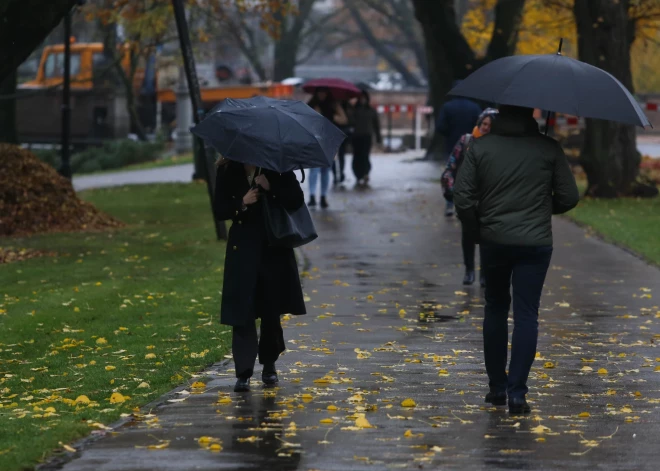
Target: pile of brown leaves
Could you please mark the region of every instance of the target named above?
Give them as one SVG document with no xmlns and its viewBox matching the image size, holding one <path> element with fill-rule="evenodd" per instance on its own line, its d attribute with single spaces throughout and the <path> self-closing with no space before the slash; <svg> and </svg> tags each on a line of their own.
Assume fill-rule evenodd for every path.
<svg viewBox="0 0 660 471">
<path fill-rule="evenodd" d="M 29 151 L 12 145 L 0 144 L 0 236 L 8 236 L 27 235 L 48 232 L 66 232 L 104 230 L 122 226 L 121 222 L 98 210 L 91 204 L 78 199 L 70 181 L 59 175 L 55 169 L 40 160 Z"/>
<path fill-rule="evenodd" d="M 48 252 L 34 249 L 24 248 L 21 249 L 12 247 L 0 247 L 0 264 L 16 262 L 43 256 L 54 256 L 56 252 Z"/>
</svg>

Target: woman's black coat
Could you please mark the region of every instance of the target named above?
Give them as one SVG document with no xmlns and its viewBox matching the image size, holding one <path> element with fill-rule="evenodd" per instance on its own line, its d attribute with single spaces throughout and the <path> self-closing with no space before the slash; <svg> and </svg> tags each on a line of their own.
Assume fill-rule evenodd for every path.
<svg viewBox="0 0 660 471">
<path fill-rule="evenodd" d="M 249 206 L 246 211 L 242 211 L 242 199 L 250 188 L 243 164 L 231 162 L 218 167 L 216 182 L 215 199 L 216 217 L 220 220 L 233 220 L 228 234 L 221 307 L 221 324 L 234 326 L 245 325 L 259 317 L 272 316 L 290 313 L 297 315 L 306 313 L 297 264 L 293 249 L 269 246 L 261 201 Z M 303 192 L 293 172 L 281 174 L 267 170 L 262 170 L 270 184 L 270 192 L 262 191 L 260 199 L 269 198 L 293 210 L 304 204 Z"/>
</svg>

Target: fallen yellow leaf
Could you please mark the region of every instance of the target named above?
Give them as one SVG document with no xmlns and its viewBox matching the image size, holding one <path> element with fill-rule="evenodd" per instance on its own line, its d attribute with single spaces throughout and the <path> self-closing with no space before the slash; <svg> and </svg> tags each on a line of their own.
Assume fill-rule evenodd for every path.
<svg viewBox="0 0 660 471">
<path fill-rule="evenodd" d="M 413 399 L 407 398 L 401 402 L 401 406 L 404 407 L 416 407 L 416 403 Z"/>
<path fill-rule="evenodd" d="M 78 404 L 90 404 L 91 401 L 90 400 L 86 395 L 80 395 L 75 399 L 75 403 Z"/>
<path fill-rule="evenodd" d="M 126 398 L 125 396 L 118 392 L 114 392 L 111 396 L 110 399 L 110 403 L 121 403 L 125 402 Z"/>
</svg>

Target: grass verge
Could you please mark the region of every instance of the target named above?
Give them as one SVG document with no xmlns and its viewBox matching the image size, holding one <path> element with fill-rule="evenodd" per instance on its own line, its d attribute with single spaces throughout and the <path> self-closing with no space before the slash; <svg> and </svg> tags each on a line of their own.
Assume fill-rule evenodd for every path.
<svg viewBox="0 0 660 471">
<path fill-rule="evenodd" d="M 576 209 L 567 214 L 569 218 L 592 229 L 608 241 L 625 247 L 635 252 L 653 264 L 660 265 L 660 245 L 657 240 L 660 233 L 660 198 L 648 199 L 639 199 L 623 198 L 610 200 L 592 199 L 582 199 Z"/>
<path fill-rule="evenodd" d="M 140 163 L 126 166 L 114 169 L 103 170 L 89 173 L 81 173 L 76 175 L 94 175 L 120 172 L 124 171 L 141 170 L 174 166 L 194 163 L 193 154 L 184 154 L 160 159 L 148 162 Z"/>
<path fill-rule="evenodd" d="M 222 358 L 229 349 L 229 329 L 219 324 L 218 315 L 225 245 L 216 241 L 205 186 L 198 184 L 168 184 L 124 187 L 83 193 L 83 198 L 128 224 L 127 228 L 109 233 L 55 234 L 0 241 L 3 245 L 57 252 L 57 256 L 36 258 L 0 266 L 0 332 L 0 469 L 4 471 L 28 469 L 64 444 L 88 434 L 100 424 L 111 423 L 135 407 L 150 402 L 176 385 L 190 379 L 191 374 Z"/>
</svg>

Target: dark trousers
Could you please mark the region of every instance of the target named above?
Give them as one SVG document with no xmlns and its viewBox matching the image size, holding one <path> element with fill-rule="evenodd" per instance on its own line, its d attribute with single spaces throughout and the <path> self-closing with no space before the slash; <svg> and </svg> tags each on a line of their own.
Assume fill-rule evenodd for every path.
<svg viewBox="0 0 660 471">
<path fill-rule="evenodd" d="M 464 230 L 462 230 L 462 237 L 461 239 L 464 264 L 467 271 L 475 271 L 475 259 L 476 243 L 473 237 L 472 237 Z M 483 271 L 483 256 L 480 247 L 480 259 Z"/>
<path fill-rule="evenodd" d="M 483 328 L 485 361 L 490 390 L 494 392 L 507 392 L 510 398 L 523 398 L 528 390 L 526 383 L 536 352 L 538 332 L 538 314 L 543 285 L 552 255 L 552 247 L 525 247 L 482 244 L 481 251 L 486 284 L 485 293 L 486 302 Z M 513 312 L 514 324 L 511 355 L 508 376 L 506 371 L 507 361 L 508 329 L 507 319 L 511 302 L 511 287 L 513 294 Z"/>
<path fill-rule="evenodd" d="M 257 337 L 256 323 L 252 321 L 249 325 L 243 326 L 234 326 L 232 336 L 232 351 L 234 359 L 236 372 L 236 377 L 248 378 L 252 376 L 255 362 L 258 354 L 260 364 L 268 366 L 275 363 L 281 354 L 285 349 L 285 344 L 283 336 L 283 330 L 281 325 L 279 316 L 271 316 L 261 320 L 260 337 Z"/>
<path fill-rule="evenodd" d="M 344 180 L 345 158 L 346 151 L 348 140 L 345 140 L 341 145 L 338 150 L 337 159 L 334 160 L 332 166 L 334 182 L 336 184 Z"/>
<path fill-rule="evenodd" d="M 368 135 L 354 135 L 352 140 L 353 154 L 352 168 L 355 176 L 358 181 L 366 177 L 371 172 L 370 154 L 372 143 L 372 138 Z"/>
</svg>

